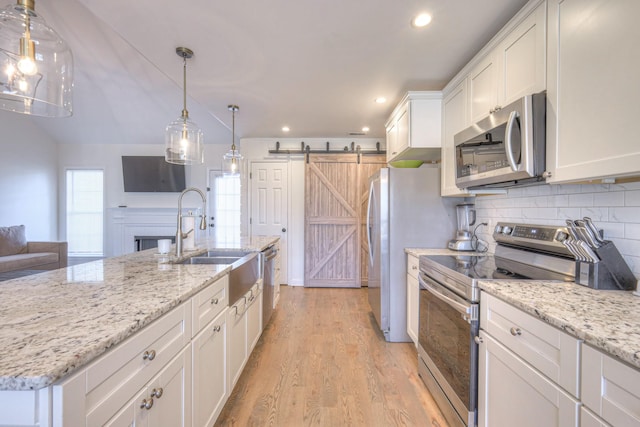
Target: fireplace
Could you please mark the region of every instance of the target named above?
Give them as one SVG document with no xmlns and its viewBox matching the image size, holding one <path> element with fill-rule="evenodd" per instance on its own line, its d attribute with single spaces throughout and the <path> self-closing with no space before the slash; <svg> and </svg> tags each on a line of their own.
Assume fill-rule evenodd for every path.
<svg viewBox="0 0 640 427">
<path fill-rule="evenodd" d="M 175 234 L 170 236 L 134 236 L 134 247 L 135 251 L 140 251 L 148 249 L 155 248 L 158 246 L 157 241 L 160 239 L 170 239 L 175 244 Z"/>
</svg>

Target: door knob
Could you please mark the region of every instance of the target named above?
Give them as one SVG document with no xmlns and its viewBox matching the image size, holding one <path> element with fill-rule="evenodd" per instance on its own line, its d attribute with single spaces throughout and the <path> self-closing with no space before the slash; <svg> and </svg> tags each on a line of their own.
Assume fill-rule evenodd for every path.
<svg viewBox="0 0 640 427">
<path fill-rule="evenodd" d="M 286 228 L 283 227 L 282 230 L 282 232 L 286 232 Z"/>
</svg>

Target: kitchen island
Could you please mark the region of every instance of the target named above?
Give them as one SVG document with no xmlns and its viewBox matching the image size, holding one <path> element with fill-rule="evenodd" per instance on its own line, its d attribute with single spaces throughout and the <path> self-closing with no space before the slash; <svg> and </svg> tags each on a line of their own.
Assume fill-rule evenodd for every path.
<svg viewBox="0 0 640 427">
<path fill-rule="evenodd" d="M 51 388 L 64 380 L 165 315 L 184 305 L 196 294 L 227 275 L 231 267 L 227 265 L 181 265 L 180 260 L 214 249 L 260 251 L 276 241 L 278 237 L 260 237 L 252 239 L 243 239 L 230 245 L 208 242 L 178 258 L 157 255 L 154 249 L 69 267 L 0 283 L 0 425 L 11 425 L 12 421 L 3 420 L 4 415 L 19 410 L 11 404 L 17 395 L 32 395 L 37 407 L 52 394 Z M 40 415 L 33 425 L 56 425 L 40 407 Z"/>
</svg>

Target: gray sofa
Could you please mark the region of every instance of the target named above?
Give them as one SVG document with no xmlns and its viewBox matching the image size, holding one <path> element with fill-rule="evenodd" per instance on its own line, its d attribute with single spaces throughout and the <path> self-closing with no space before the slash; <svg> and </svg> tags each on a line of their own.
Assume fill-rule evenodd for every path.
<svg viewBox="0 0 640 427">
<path fill-rule="evenodd" d="M 20 270 L 51 270 L 66 267 L 68 247 L 67 242 L 27 242 L 25 234 L 25 225 L 0 227 L 0 273 L 4 272 Z"/>
</svg>

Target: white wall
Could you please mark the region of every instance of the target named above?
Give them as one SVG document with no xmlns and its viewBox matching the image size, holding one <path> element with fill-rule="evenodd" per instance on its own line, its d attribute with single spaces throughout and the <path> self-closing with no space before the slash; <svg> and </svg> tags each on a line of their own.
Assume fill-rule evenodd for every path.
<svg viewBox="0 0 640 427">
<path fill-rule="evenodd" d="M 56 240 L 60 238 L 57 227 L 58 219 L 57 182 L 57 143 L 31 122 L 29 117 L 20 114 L 0 111 L 0 127 L 2 131 L 0 142 L 0 226 L 7 226 L 24 224 L 26 228 L 26 236 L 28 240 Z"/>
<path fill-rule="evenodd" d="M 243 201 L 242 222 L 247 228 L 243 228 L 243 232 L 248 234 L 248 196 L 250 192 L 246 172 L 252 161 L 271 160 L 280 160 L 289 163 L 289 179 L 288 198 L 289 212 L 287 233 L 288 237 L 287 259 L 288 269 L 287 281 L 289 285 L 300 286 L 304 284 L 304 207 L 305 169 L 304 156 L 299 154 L 269 154 L 268 151 L 275 149 L 276 141 L 280 141 L 280 150 L 300 150 L 302 141 L 313 149 L 325 149 L 328 141 L 332 150 L 342 150 L 345 146 L 350 148 L 352 140 L 363 149 L 374 149 L 377 141 L 381 143 L 381 149 L 385 149 L 385 141 L 377 139 L 323 138 L 304 138 L 300 139 L 288 138 L 249 138 L 241 140 L 240 150 L 245 159 L 245 171 L 243 178 Z"/>
<path fill-rule="evenodd" d="M 491 243 L 491 252 L 494 246 L 491 234 L 497 221 L 510 221 L 546 225 L 564 225 L 566 219 L 579 219 L 586 216 L 591 218 L 599 228 L 603 229 L 605 238 L 613 241 L 637 277 L 640 278 L 640 182 L 634 183 L 594 185 L 596 184 L 570 185 L 543 185 L 511 189 L 508 194 L 476 197 L 477 223 L 488 222 L 488 227 L 479 227 L 478 232 L 481 239 Z"/>
</svg>

